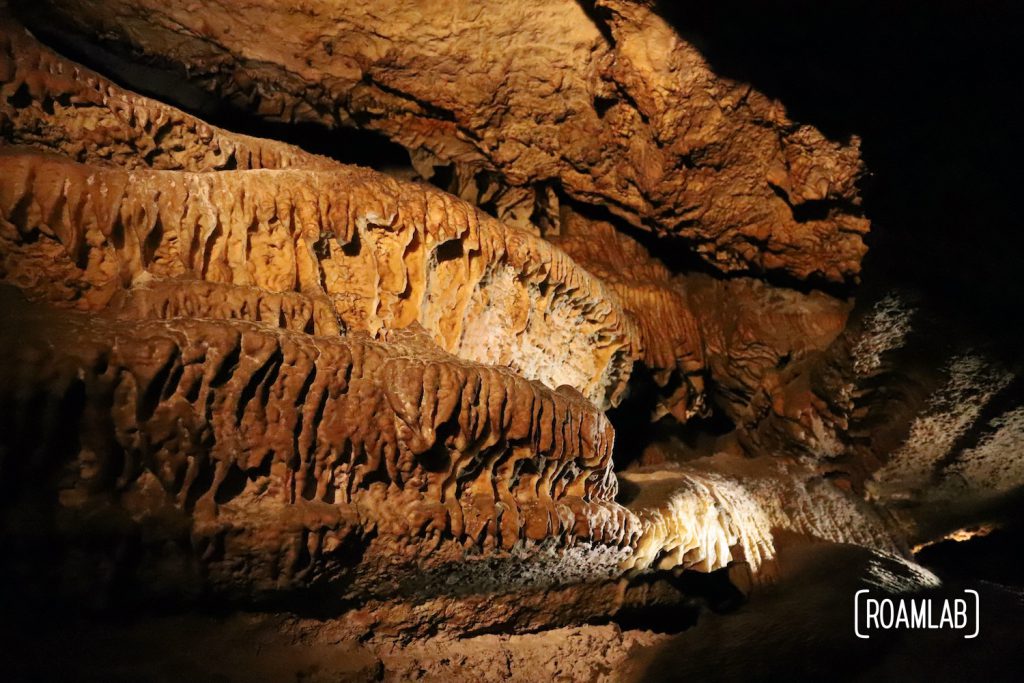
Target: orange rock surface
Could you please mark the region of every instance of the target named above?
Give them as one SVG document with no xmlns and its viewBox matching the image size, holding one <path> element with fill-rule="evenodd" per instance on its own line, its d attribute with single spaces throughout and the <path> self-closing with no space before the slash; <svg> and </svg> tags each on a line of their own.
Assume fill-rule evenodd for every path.
<svg viewBox="0 0 1024 683">
<path fill-rule="evenodd" d="M 898 551 L 902 540 L 855 492 L 838 488 L 813 466 L 777 456 L 820 452 L 845 415 L 824 404 L 813 381 L 837 355 L 829 352 L 846 322 L 849 303 L 819 292 L 802 293 L 753 278 L 675 272 L 620 229 L 630 225 L 683 238 L 722 272 L 784 271 L 794 277 L 846 281 L 857 274 L 866 224 L 856 213 L 857 152 L 788 122 L 777 107 L 750 89 L 718 78 L 644 5 L 600 3 L 593 17 L 569 2 L 472 15 L 444 23 L 440 16 L 383 31 L 372 14 L 319 2 L 278 22 L 278 6 L 256 2 L 240 13 L 229 3 L 191 14 L 172 0 L 159 6 L 57 2 L 61 16 L 80 28 L 101 21 L 107 32 L 190 68 L 197 79 L 266 116 L 378 129 L 408 148 L 422 181 L 438 165 L 453 164 L 457 197 L 439 189 L 215 127 L 177 109 L 131 92 L 44 47 L 9 16 L 0 21 L 0 281 L 6 326 L 0 336 L 1 486 L 20 492 L 3 512 L 47 519 L 41 538 L 68 558 L 86 557 L 93 573 L 62 559 L 46 569 L 82 593 L 130 575 L 125 592 L 160 597 L 208 593 L 249 603 L 297 595 L 325 597 L 352 613 L 346 633 L 404 635 L 492 628 L 531 629 L 607 618 L 621 610 L 687 599 L 671 581 L 683 569 L 769 571 L 779 528 L 806 537 Z M 733 422 L 744 454 L 616 474 L 613 455 L 646 445 L 619 443 L 605 409 L 630 406 L 638 364 L 650 372 L 659 393 L 651 418 L 678 428 L 715 410 Z M 337 36 L 314 36 L 302 27 L 329 19 Z M 257 46 L 246 35 L 249 21 L 269 27 Z M 503 60 L 486 45 L 507 34 Z"/>
<path fill-rule="evenodd" d="M 868 222 L 860 216 L 855 182 L 862 171 L 856 138 L 844 144 L 828 140 L 812 127 L 792 123 L 781 106 L 746 85 L 715 76 L 701 57 L 646 2 L 603 0 L 591 6 L 569 0 L 510 3 L 375 3 L 372 8 L 320 0 L 303 3 L 302 11 L 272 1 L 210 3 L 200 12 L 184 1 L 49 0 L 41 4 L 46 23 L 57 21 L 86 36 L 97 32 L 136 51 L 182 67 L 190 79 L 243 108 L 275 120 L 361 127 L 381 132 L 408 149 L 427 178 L 434 166 L 453 165 L 466 183 L 496 180 L 487 197 L 502 219 L 527 222 L 552 182 L 575 201 L 604 208 L 639 228 L 685 237 L 701 256 L 720 271 L 781 271 L 798 278 L 851 279 L 859 272 Z"/>
</svg>

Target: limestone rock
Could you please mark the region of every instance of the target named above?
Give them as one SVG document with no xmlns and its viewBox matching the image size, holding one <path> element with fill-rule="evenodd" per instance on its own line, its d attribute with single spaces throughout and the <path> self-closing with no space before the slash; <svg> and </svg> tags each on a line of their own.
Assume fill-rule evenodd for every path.
<svg viewBox="0 0 1024 683">
<path fill-rule="evenodd" d="M 5 182 L 0 192 L 0 212 L 5 220 L 3 277 L 37 297 L 87 310 L 103 310 L 124 289 L 145 288 L 153 281 L 174 281 L 140 296 L 152 298 L 189 280 L 235 285 L 304 301 L 306 329 L 323 334 L 349 328 L 372 333 L 420 323 L 442 347 L 464 358 L 510 367 L 553 388 L 567 384 L 602 406 L 618 402 L 639 343 L 634 324 L 605 286 L 544 240 L 510 228 L 439 191 L 349 166 L 321 171 L 262 170 L 204 173 L 128 171 L 86 166 L 30 154 L 0 154 Z M 183 297 L 197 301 L 187 313 L 200 316 L 207 284 Z M 150 303 L 155 311 L 182 312 L 181 306 Z"/>
<path fill-rule="evenodd" d="M 662 391 L 653 421 L 670 412 L 681 422 L 708 411 L 711 404 L 735 423 L 745 446 L 754 454 L 810 450 L 819 456 L 836 447 L 834 431 L 843 421 L 843 411 L 828 404 L 834 393 L 818 387 L 830 365 L 829 349 L 844 329 L 850 307 L 849 303 L 819 291 L 804 293 L 745 277 L 724 280 L 698 273 L 675 275 L 635 240 L 616 230 L 611 224 L 563 211 L 562 234 L 550 238 L 577 262 L 606 281 L 638 323 L 642 346 L 640 361 L 649 368 Z"/>
<path fill-rule="evenodd" d="M 313 336 L 247 322 L 206 320 L 120 321 L 5 301 L 7 320 L 20 334 L 3 338 L 4 450 L 12 455 L 5 467 L 5 485 L 30 489 L 53 481 L 33 478 L 52 470 L 61 472 L 55 494 L 70 527 L 116 500 L 122 515 L 144 529 L 187 514 L 193 545 L 200 548 L 210 582 L 254 593 L 320 581 L 341 581 L 352 565 L 350 536 L 385 535 L 415 540 L 445 535 L 488 547 L 511 548 L 522 539 L 583 539 L 622 545 L 631 539 L 628 515 L 611 504 L 617 485 L 610 468 L 613 433 L 605 417 L 577 393 L 554 392 L 505 370 L 460 361 L 438 350 L 423 336 L 401 335 L 384 344 L 357 337 Z"/>
<path fill-rule="evenodd" d="M 380 130 L 407 148 L 421 180 L 450 163 L 457 197 L 432 186 L 323 158 L 288 145 L 231 133 L 123 88 L 45 48 L 7 16 L 0 26 L 0 277 L 5 325 L 0 337 L 0 536 L 18 550 L 0 569 L 46 573 L 58 598 L 119 592 L 148 599 L 208 595 L 262 607 L 264 600 L 318 601 L 329 614 L 345 614 L 342 638 L 472 635 L 579 624 L 654 605 L 679 606 L 689 598 L 674 583 L 683 572 L 744 568 L 768 580 L 779 532 L 890 551 L 904 550 L 898 530 L 848 482 L 833 483 L 836 433 L 851 411 L 845 402 L 861 359 L 842 335 L 850 303 L 810 288 L 801 292 L 752 277 L 770 270 L 813 281 L 849 282 L 858 272 L 865 221 L 856 215 L 857 152 L 789 122 L 777 107 L 747 87 L 718 78 L 648 5 L 616 2 L 437 7 L 425 13 L 394 5 L 383 15 L 316 0 L 297 13 L 266 2 L 209 6 L 203 13 L 171 0 L 160 3 L 52 2 L 55 16 L 188 68 L 195 80 L 267 117 Z M 652 418 L 674 415 L 673 429 L 713 409 L 731 420 L 744 452 L 616 473 L 612 455 L 643 444 L 618 444 L 606 410 L 627 401 L 638 362 L 660 391 Z M 675 272 L 622 230 L 629 223 L 694 247 L 720 271 L 713 275 Z"/>
<path fill-rule="evenodd" d="M 204 171 L 263 168 L 330 168 L 337 164 L 287 144 L 230 133 L 199 120 L 179 110 L 128 91 L 96 73 L 58 55 L 40 43 L 8 15 L 4 3 L 0 5 L 0 131 L 6 144 L 23 145 L 56 152 L 81 162 L 108 164 L 129 168 Z"/>
<path fill-rule="evenodd" d="M 489 196 L 501 217 L 530 216 L 552 183 L 576 201 L 604 208 L 639 228 L 685 237 L 707 261 L 722 271 L 781 271 L 795 277 L 841 281 L 856 277 L 865 248 L 861 237 L 869 225 L 859 214 L 855 183 L 861 172 L 856 138 L 844 145 L 825 139 L 817 130 L 790 122 L 781 106 L 745 85 L 714 76 L 700 55 L 647 3 L 621 0 L 502 3 L 384 3 L 365 8 L 319 0 L 304 3 L 301 13 L 275 2 L 221 3 L 196 12 L 184 1 L 48 0 L 34 10 L 49 23 L 56 19 L 83 35 L 99 33 L 136 51 L 179 66 L 192 80 L 249 111 L 285 122 L 311 121 L 328 126 L 358 126 L 383 133 L 409 150 L 421 169 L 454 164 L 461 176 L 495 185 Z"/>
</svg>

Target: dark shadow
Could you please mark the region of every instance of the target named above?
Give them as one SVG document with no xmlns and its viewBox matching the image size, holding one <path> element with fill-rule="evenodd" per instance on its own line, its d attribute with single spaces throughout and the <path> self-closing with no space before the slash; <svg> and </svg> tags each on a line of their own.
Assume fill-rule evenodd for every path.
<svg viewBox="0 0 1024 683">
<path fill-rule="evenodd" d="M 871 250 L 865 264 L 865 282 L 882 287 L 901 285 L 919 288 L 926 294 L 929 308 L 953 324 L 953 330 L 986 339 L 1002 339 L 1010 354 L 1023 335 L 1019 321 L 1024 311 L 1024 231 L 1019 229 L 1018 185 L 1022 133 L 1018 120 L 1022 102 L 1018 64 L 1024 56 L 1024 5 L 1006 0 L 987 2 L 888 0 L 817 2 L 810 0 L 769 0 L 755 3 L 726 0 L 719 2 L 661 2 L 658 9 L 688 41 L 696 45 L 718 74 L 745 82 L 783 103 L 793 120 L 813 125 L 835 140 L 858 134 L 870 176 L 863 181 L 864 208 L 874 225 L 868 240 Z"/>
<path fill-rule="evenodd" d="M 348 163 L 385 171 L 392 169 L 408 169 L 412 166 L 406 149 L 378 132 L 341 126 L 328 130 L 318 123 L 293 123 L 269 120 L 234 106 L 225 100 L 189 81 L 179 69 L 153 60 L 145 62 L 130 54 L 124 46 L 86 39 L 64 30 L 42 9 L 20 1 L 15 8 L 19 17 L 41 41 L 60 54 L 99 73 L 122 87 L 177 107 L 212 124 L 233 132 L 290 143 L 310 152 Z"/>
</svg>

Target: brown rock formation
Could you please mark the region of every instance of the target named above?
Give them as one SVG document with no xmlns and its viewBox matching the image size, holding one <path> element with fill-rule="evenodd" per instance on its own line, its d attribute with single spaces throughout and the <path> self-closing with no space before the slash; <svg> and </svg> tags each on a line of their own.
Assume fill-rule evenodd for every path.
<svg viewBox="0 0 1024 683">
<path fill-rule="evenodd" d="M 121 87 L 45 48 L 10 18 L 0 26 L 0 272 L 5 326 L 0 338 L 0 537 L 25 552 L 0 568 L 24 577 L 22 558 L 41 558 L 59 597 L 109 591 L 154 598 L 204 593 L 262 607 L 271 600 L 313 600 L 329 616 L 346 615 L 337 639 L 528 631 L 686 605 L 685 570 L 748 572 L 757 586 L 772 579 L 781 538 L 847 543 L 896 554 L 906 548 L 887 511 L 865 501 L 859 486 L 881 462 L 859 456 L 839 434 L 846 427 L 865 356 L 844 332 L 852 303 L 810 288 L 818 280 L 849 283 L 858 272 L 866 223 L 856 212 L 857 152 L 789 122 L 777 105 L 743 85 L 719 79 L 647 4 L 617 2 L 385 8 L 386 15 L 314 0 L 297 13 L 266 2 L 209 4 L 201 13 L 169 0 L 159 3 L 49 2 L 61 20 L 188 68 L 194 80 L 265 117 L 379 130 L 408 149 L 421 180 L 452 164 L 452 194 L 274 142 L 232 133 Z M 632 236 L 634 227 L 682 239 L 718 269 L 712 274 L 676 272 Z M 713 412 L 734 428 L 709 453 L 678 449 L 689 421 Z M 615 407 L 661 423 L 639 442 L 618 443 L 606 409 Z M 638 363 L 657 385 L 653 412 L 630 404 Z M 753 277 L 770 270 L 812 281 L 803 292 Z M 648 445 L 665 451 L 657 466 L 637 456 Z M 633 466 L 616 473 L 613 451 Z"/>
<path fill-rule="evenodd" d="M 299 292 L 316 331 L 401 329 L 419 321 L 441 346 L 471 360 L 509 366 L 552 387 L 570 385 L 601 405 L 615 401 L 629 373 L 636 336 L 632 324 L 601 284 L 544 241 L 505 226 L 439 191 L 396 181 L 368 170 L 226 172 L 201 174 L 108 170 L 30 155 L 9 154 L 0 157 L 6 179 L 0 209 L 10 228 L 5 239 L 4 279 L 18 284 L 35 296 L 89 310 L 105 309 L 119 291 L 155 280 L 199 279 L 276 293 Z M 199 289 L 189 298 L 203 300 Z"/>
<path fill-rule="evenodd" d="M 530 607 L 539 624 L 598 615 L 620 608 L 624 597 L 611 580 L 624 569 L 691 567 L 709 571 L 743 559 L 756 571 L 774 556 L 773 528 L 884 549 L 894 546 L 886 526 L 836 488 L 785 471 L 736 479 L 743 466 L 696 470 L 630 475 L 630 486 L 659 485 L 624 508 L 612 502 L 618 486 L 611 470 L 612 429 L 598 410 L 573 392 L 553 392 L 504 370 L 459 361 L 437 350 L 422 336 L 391 333 L 385 344 L 358 337 L 313 336 L 248 322 L 211 320 L 121 321 L 6 301 L 7 319 L 20 333 L 4 340 L 0 398 L 7 419 L 2 445 L 6 453 L 34 453 L 30 461 L 11 460 L 1 484 L 43 505 L 58 541 L 71 547 L 103 534 L 143 536 L 135 572 L 160 578 L 150 592 L 207 589 L 249 599 L 313 588 L 344 599 L 396 599 L 424 572 L 461 579 L 472 591 L 520 589 L 504 599 L 514 614 L 568 577 L 610 594 L 601 602 L 593 592 L 564 594 L 544 612 Z M 422 621 L 392 604 L 372 608 L 378 627 L 418 629 Z M 468 628 L 473 601 L 462 600 L 447 628 Z M 415 590 L 444 604 L 448 591 L 427 583 Z M 507 583 L 522 564 L 534 575 L 521 584 Z M 516 556 L 523 543 L 545 543 L 548 550 Z M 467 559 L 466 550 L 481 555 L 475 564 Z"/>
<path fill-rule="evenodd" d="M 505 370 L 461 362 L 437 350 L 423 337 L 392 334 L 387 345 L 356 338 L 313 336 L 245 322 L 176 320 L 134 323 L 8 304 L 8 320 L 21 334 L 4 338 L 3 403 L 11 421 L 3 436 L 8 453 L 35 444 L 36 468 L 63 469 L 58 495 L 64 515 L 71 520 L 117 501 L 127 519 L 144 528 L 188 514 L 193 544 L 206 550 L 208 580 L 231 589 L 258 593 L 347 577 L 351 534 L 430 539 L 442 535 L 480 546 L 512 548 L 520 539 L 585 539 L 621 545 L 632 535 L 625 512 L 609 504 L 617 488 L 610 469 L 612 430 L 602 414 L 575 392 L 554 392 Z M 54 408 L 33 417 L 24 412 L 38 400 Z M 61 433 L 56 443 L 45 435 Z M 79 446 L 64 453 L 69 441 Z"/>
<path fill-rule="evenodd" d="M 654 379 L 666 394 L 652 419 L 658 419 L 666 412 L 671 412 L 681 423 L 703 410 L 704 375 L 707 369 L 702 333 L 696 316 L 686 299 L 685 289 L 661 263 L 654 259 L 640 244 L 619 232 L 608 222 L 587 219 L 565 208 L 561 217 L 561 234 L 549 238 L 589 271 L 600 277 L 616 293 L 626 310 L 636 319 L 642 344 L 641 361 L 653 371 Z"/>
<path fill-rule="evenodd" d="M 644 2 L 604 0 L 593 5 L 571 1 L 506 4 L 377 5 L 371 10 L 320 2 L 305 3 L 302 13 L 272 2 L 210 4 L 198 13 L 186 1 L 125 3 L 60 0 L 44 3 L 47 23 L 56 18 L 85 35 L 98 33 L 187 70 L 190 78 L 246 109 L 283 122 L 312 121 L 328 126 L 355 125 L 380 131 L 407 148 L 427 178 L 433 166 L 454 164 L 460 177 L 493 186 L 486 197 L 500 217 L 523 222 L 538 208 L 551 214 L 545 187 L 553 183 L 576 201 L 604 207 L 639 228 L 686 237 L 706 260 L 721 270 L 783 271 L 795 277 L 842 281 L 858 274 L 867 222 L 858 216 L 855 182 L 861 171 L 856 139 L 847 146 L 828 141 L 812 127 L 793 124 L 779 106 L 748 86 L 714 76 L 698 53 Z"/>
<path fill-rule="evenodd" d="M 826 352 L 846 325 L 849 304 L 820 292 L 802 293 L 749 278 L 722 280 L 699 274 L 675 275 L 643 247 L 606 221 L 590 220 L 569 211 L 563 211 L 562 235 L 550 238 L 579 263 L 602 278 L 616 292 L 627 311 L 637 319 L 643 344 L 641 358 L 663 391 L 654 421 L 667 411 L 683 422 L 696 413 L 706 412 L 705 380 L 711 381 L 711 402 L 737 425 L 741 439 L 752 454 L 811 448 L 818 456 L 835 447 L 834 426 L 843 421 L 827 403 L 834 392 L 816 386 L 828 365 Z"/>
<path fill-rule="evenodd" d="M 0 5 L 0 129 L 6 143 L 51 150 L 81 162 L 109 164 L 130 169 L 147 167 L 164 170 L 205 171 L 268 168 L 332 168 L 336 163 L 286 144 L 230 133 L 201 121 L 177 109 L 127 91 L 103 77 L 60 56 L 39 43 L 6 13 L 4 5 Z"/>
</svg>

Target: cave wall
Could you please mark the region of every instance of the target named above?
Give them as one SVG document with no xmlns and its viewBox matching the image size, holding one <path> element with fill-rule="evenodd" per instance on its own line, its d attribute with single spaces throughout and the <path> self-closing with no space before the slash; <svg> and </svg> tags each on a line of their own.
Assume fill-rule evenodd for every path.
<svg viewBox="0 0 1024 683">
<path fill-rule="evenodd" d="M 656 4 L 619 1 L 351 8 L 329 3 L 147 3 L 50 1 L 0 7 L 0 271 L 5 319 L 0 366 L 2 533 L 14 550 L 3 575 L 33 598 L 92 604 L 225 604 L 268 614 L 296 609 L 337 621 L 338 639 L 393 639 L 427 649 L 437 633 L 469 637 L 681 614 L 722 577 L 733 591 L 767 590 L 790 570 L 778 558 L 792 548 L 843 545 L 909 574 L 902 591 L 932 586 L 907 558 L 927 544 L 1012 520 L 1024 473 L 1014 455 L 1021 436 L 1019 367 L 1003 337 L 990 344 L 952 334 L 939 286 L 908 292 L 907 279 L 878 276 L 903 258 L 890 248 L 914 238 L 871 235 L 860 195 L 865 176 L 856 127 L 805 125 L 691 34 L 686 17 Z M 926 247 L 909 269 L 946 267 Z M 991 323 L 968 312 L 955 318 L 983 332 Z M 59 53 L 79 54 L 113 80 Z M 715 17 L 707 8 L 692 15 L 695 28 Z M 864 261 L 868 243 L 890 247 Z"/>
</svg>

